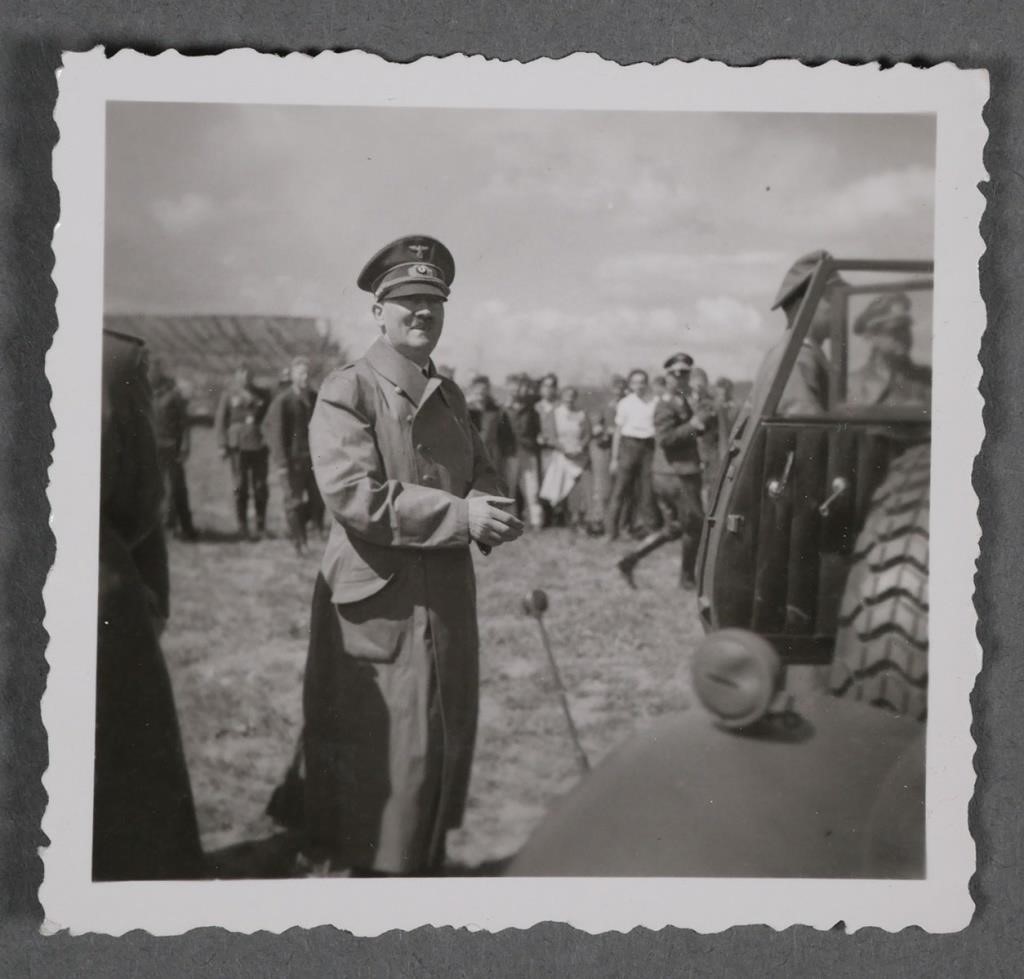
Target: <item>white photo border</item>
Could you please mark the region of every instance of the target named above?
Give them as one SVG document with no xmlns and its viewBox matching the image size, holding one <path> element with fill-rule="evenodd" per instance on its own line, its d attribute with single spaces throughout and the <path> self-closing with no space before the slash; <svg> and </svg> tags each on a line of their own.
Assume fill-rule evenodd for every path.
<svg viewBox="0 0 1024 979">
<path fill-rule="evenodd" d="M 362 52 L 278 57 L 241 49 L 216 56 L 186 57 L 171 50 L 153 58 L 124 50 L 110 59 L 100 49 L 64 55 L 55 118 L 61 132 L 53 163 L 62 206 L 54 242 L 59 327 L 46 362 L 55 427 L 49 494 L 57 555 L 44 589 L 49 675 L 41 711 L 49 739 L 43 885 L 44 931 L 175 934 L 206 925 L 248 932 L 330 924 L 363 937 L 430 924 L 496 930 L 558 920 L 592 933 L 674 925 L 711 933 L 739 924 L 881 927 L 891 931 L 914 925 L 941 933 L 965 928 L 975 909 L 967 887 L 976 863 L 967 813 L 975 782 L 969 696 L 982 661 L 972 594 L 980 535 L 971 471 L 984 436 L 978 353 L 986 318 L 979 285 L 986 129 L 981 114 L 988 96 L 988 74 L 944 64 L 926 69 L 774 61 L 746 69 L 710 62 L 619 65 L 589 53 L 522 64 L 460 55 L 399 65 Z M 868 113 L 927 113 L 936 115 L 935 299 L 930 610 L 930 678 L 926 792 L 928 876 L 920 881 L 775 879 L 479 878 L 372 880 L 325 879 L 99 883 L 91 880 L 99 479 L 106 103 L 126 101 L 605 110 Z"/>
</svg>

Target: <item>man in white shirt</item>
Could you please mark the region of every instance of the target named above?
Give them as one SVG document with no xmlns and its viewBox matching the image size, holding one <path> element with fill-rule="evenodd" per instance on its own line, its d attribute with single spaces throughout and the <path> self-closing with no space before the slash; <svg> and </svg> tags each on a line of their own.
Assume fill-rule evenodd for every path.
<svg viewBox="0 0 1024 979">
<path fill-rule="evenodd" d="M 651 513 L 651 471 L 655 441 L 654 413 L 658 400 L 650 391 L 648 373 L 641 369 L 630 371 L 628 380 L 630 391 L 619 403 L 616 412 L 611 461 L 611 471 L 614 481 L 606 523 L 606 530 L 609 540 L 617 540 L 625 501 L 632 492 L 637 502 L 640 519 L 648 532 L 653 528 L 655 521 Z"/>
</svg>

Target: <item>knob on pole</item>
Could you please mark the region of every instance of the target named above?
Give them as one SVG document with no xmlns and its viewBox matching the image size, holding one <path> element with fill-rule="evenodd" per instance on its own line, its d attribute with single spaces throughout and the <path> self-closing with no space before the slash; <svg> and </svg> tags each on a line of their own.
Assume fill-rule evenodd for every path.
<svg viewBox="0 0 1024 979">
<path fill-rule="evenodd" d="M 536 589 L 524 596 L 523 603 L 523 609 L 526 614 L 539 618 L 549 609 L 549 602 L 548 597 L 545 591 L 541 589 Z"/>
</svg>

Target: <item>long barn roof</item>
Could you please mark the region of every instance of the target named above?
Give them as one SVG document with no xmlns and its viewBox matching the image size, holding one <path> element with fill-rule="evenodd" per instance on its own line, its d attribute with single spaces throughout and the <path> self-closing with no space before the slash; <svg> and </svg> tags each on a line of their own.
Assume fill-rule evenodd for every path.
<svg viewBox="0 0 1024 979">
<path fill-rule="evenodd" d="M 228 376 L 240 360 L 244 360 L 258 377 L 274 378 L 294 356 L 305 355 L 322 368 L 341 360 L 342 351 L 331 335 L 328 321 L 310 317 L 211 315 L 110 315 L 104 316 L 104 327 L 140 337 L 145 340 L 152 353 L 161 356 L 174 375 L 199 383 L 208 382 Z"/>
</svg>

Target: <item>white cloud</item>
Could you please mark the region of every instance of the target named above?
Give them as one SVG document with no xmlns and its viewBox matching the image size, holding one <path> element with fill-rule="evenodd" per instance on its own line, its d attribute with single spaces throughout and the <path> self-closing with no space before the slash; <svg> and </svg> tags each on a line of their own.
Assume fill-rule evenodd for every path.
<svg viewBox="0 0 1024 979">
<path fill-rule="evenodd" d="M 751 378 L 773 338 L 772 329 L 755 307 L 729 295 L 701 297 L 686 307 L 615 305 L 588 312 L 549 307 L 516 310 L 496 299 L 477 304 L 471 316 L 448 321 L 440 359 L 455 364 L 462 374 L 482 369 L 494 377 L 525 370 L 536 375 L 552 369 L 566 382 L 604 383 L 610 374 L 638 365 L 656 373 L 667 356 L 680 349 L 689 352 L 709 373 Z"/>
<path fill-rule="evenodd" d="M 631 254 L 614 256 L 603 261 L 596 272 L 599 286 L 606 295 L 621 299 L 642 300 L 680 304 L 685 303 L 694 295 L 713 291 L 750 297 L 769 295 L 790 260 L 784 253 L 770 250 L 751 250 L 732 253 L 689 253 L 681 251 L 642 251 Z"/>
<path fill-rule="evenodd" d="M 215 209 L 213 201 L 207 196 L 196 192 L 187 192 L 174 199 L 165 198 L 152 201 L 151 210 L 154 217 L 164 231 L 170 234 L 180 234 L 196 230 L 204 224 L 213 216 Z"/>
<path fill-rule="evenodd" d="M 726 331 L 731 339 L 748 339 L 760 335 L 763 317 L 757 309 L 730 296 L 719 296 L 699 299 L 695 306 L 697 325 L 704 332 Z"/>
<path fill-rule="evenodd" d="M 929 228 L 934 205 L 935 174 L 933 169 L 918 164 L 865 176 L 848 184 L 832 194 L 822 196 L 815 220 L 820 227 L 832 227 L 839 233 L 866 228 L 879 223 L 910 219 L 927 222 Z"/>
<path fill-rule="evenodd" d="M 692 218 L 700 203 L 700 197 L 680 180 L 678 174 L 652 162 L 643 163 L 621 158 L 621 154 L 597 160 L 589 159 L 583 161 L 567 157 L 497 170 L 481 189 L 480 197 L 483 204 L 497 203 L 535 207 L 541 205 L 559 211 L 583 214 L 607 213 L 621 225 L 636 228 L 667 227 Z"/>
</svg>

